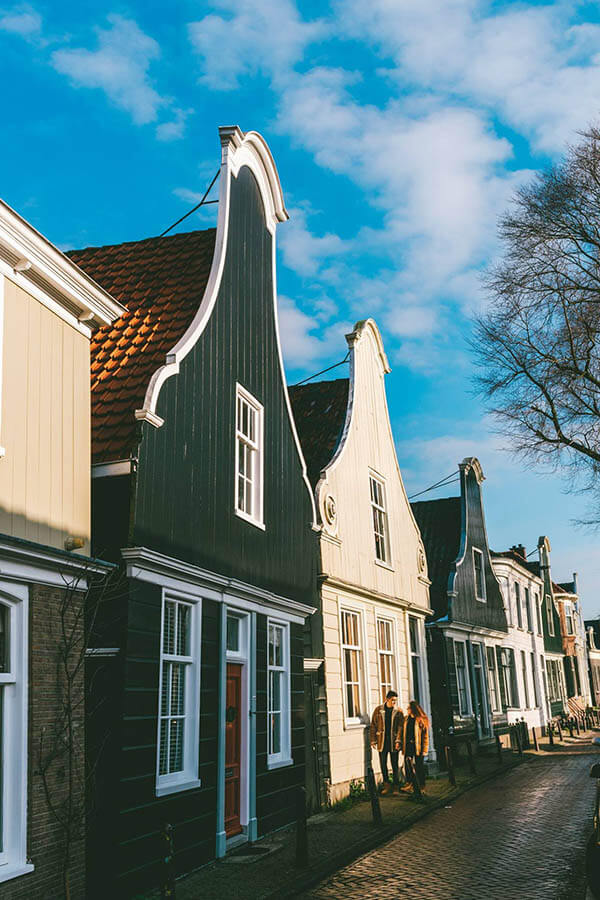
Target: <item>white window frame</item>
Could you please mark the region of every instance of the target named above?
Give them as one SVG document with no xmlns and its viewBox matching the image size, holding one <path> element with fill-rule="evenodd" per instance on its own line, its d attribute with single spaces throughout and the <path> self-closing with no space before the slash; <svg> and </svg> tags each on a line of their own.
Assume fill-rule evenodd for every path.
<svg viewBox="0 0 600 900">
<path fill-rule="evenodd" d="M 463 640 L 453 639 L 454 649 L 454 657 L 459 707 L 459 716 L 464 717 L 471 715 L 472 707 L 470 693 L 470 689 L 468 665 L 468 659 L 466 641 Z M 464 673 L 464 692 L 466 705 L 464 709 L 461 703 L 461 694 L 459 674 L 459 668 L 462 668 Z M 456 649 L 457 645 L 461 645 L 462 649 L 462 657 L 464 665 L 460 667 L 458 666 Z"/>
<path fill-rule="evenodd" d="M 508 647 L 501 647 L 500 653 L 501 659 L 499 667 L 499 676 L 502 680 L 504 687 L 507 708 L 517 709 L 517 698 L 514 694 L 514 688 L 517 677 L 515 654 L 514 648 Z"/>
<path fill-rule="evenodd" d="M 271 769 L 293 764 L 291 749 L 291 676 L 290 653 L 290 623 L 269 617 L 267 623 L 267 767 Z M 269 745 L 270 741 L 270 716 L 272 711 L 271 700 L 271 672 L 280 672 L 282 676 L 281 681 L 281 708 L 279 712 L 281 719 L 280 733 L 281 743 L 280 751 L 276 753 L 271 752 Z M 269 658 L 269 648 L 271 627 L 282 629 L 282 640 L 281 644 L 283 657 L 281 666 L 271 665 Z"/>
<path fill-rule="evenodd" d="M 525 613 L 527 624 L 527 631 L 533 634 L 534 630 L 534 625 L 531 604 L 531 591 L 529 587 L 525 585 L 524 590 L 524 597 Z"/>
<path fill-rule="evenodd" d="M 487 674 L 491 712 L 500 712 L 502 708 L 501 703 L 500 687 L 498 677 L 498 664 L 496 646 L 485 645 L 486 663 L 486 670 Z M 491 669 L 489 664 L 490 654 L 493 661 L 493 666 Z"/>
<path fill-rule="evenodd" d="M 567 636 L 573 636 L 575 633 L 575 622 L 573 610 L 568 600 L 563 603 L 565 615 L 565 627 Z"/>
<path fill-rule="evenodd" d="M 345 604 L 340 606 L 339 619 L 339 626 L 343 699 L 344 708 L 345 726 L 352 726 L 362 725 L 362 718 L 365 714 L 366 709 L 364 683 L 365 662 L 364 653 L 364 638 L 363 611 Z M 358 683 L 360 710 L 358 716 L 349 716 L 347 696 L 347 685 L 357 683 L 346 680 L 345 654 L 346 649 L 358 652 Z M 343 618 L 344 614 L 355 615 L 358 620 L 357 632 L 360 643 L 356 645 L 344 644 Z"/>
<path fill-rule="evenodd" d="M 534 700 L 535 708 L 539 708 L 541 704 L 540 703 L 540 693 L 538 683 L 538 679 L 536 676 L 537 671 L 536 666 L 536 657 L 534 652 L 530 652 L 530 658 L 532 678 Z"/>
<path fill-rule="evenodd" d="M 236 419 L 235 438 L 235 483 L 234 487 L 235 495 L 234 506 L 236 515 L 260 529 L 265 530 L 264 517 L 264 407 L 241 385 L 236 382 L 235 415 Z M 240 477 L 240 449 L 241 444 L 249 448 L 251 453 L 252 477 L 251 483 L 252 510 L 251 514 L 240 507 L 239 481 Z M 254 441 L 240 429 L 239 413 L 240 403 L 244 403 L 256 414 L 256 433 Z"/>
<path fill-rule="evenodd" d="M 521 586 L 519 582 L 515 580 L 514 584 L 515 596 L 515 600 L 517 615 L 517 627 L 522 630 L 524 629 L 523 622 L 523 612 L 521 590 Z"/>
<path fill-rule="evenodd" d="M 387 690 L 397 690 L 397 677 L 395 635 L 395 630 L 396 624 L 393 619 L 382 615 L 376 614 L 376 634 L 380 696 L 382 697 L 381 702 L 385 701 Z M 382 648 L 380 641 L 380 632 L 379 627 L 380 623 L 389 628 L 390 641 L 390 645 L 389 649 Z M 389 659 L 391 681 L 388 683 L 383 681 L 382 662 L 382 655 Z"/>
<path fill-rule="evenodd" d="M 475 591 L 476 599 L 480 602 L 487 602 L 484 562 L 484 554 L 480 549 L 473 547 L 472 550 L 474 579 L 475 585 Z M 480 565 L 481 579 L 482 594 L 480 596 L 477 581 L 477 572 L 476 559 L 479 558 Z"/>
<path fill-rule="evenodd" d="M 521 649 L 520 652 L 521 669 L 524 691 L 524 708 L 529 709 L 530 708 L 530 695 L 528 679 L 527 664 L 527 652 Z"/>
<path fill-rule="evenodd" d="M 371 521 L 374 544 L 375 544 L 375 555 L 374 560 L 376 564 L 388 568 L 392 569 L 392 559 L 388 510 L 387 505 L 386 484 L 385 480 L 380 475 L 376 474 L 373 470 L 369 470 L 369 493 L 371 513 Z M 377 503 L 373 497 L 372 483 L 378 485 L 381 491 L 382 504 Z M 385 558 L 378 557 L 378 536 L 383 545 Z M 383 524 L 383 532 L 379 531 L 375 524 L 376 518 L 381 517 Z"/>
<path fill-rule="evenodd" d="M 555 630 L 552 605 L 553 607 L 553 602 L 551 594 L 547 593 L 545 595 L 545 601 L 547 623 L 549 635 L 553 637 L 555 636 Z"/>
<path fill-rule="evenodd" d="M 1 757 L 3 766 L 2 779 L 2 841 L 0 845 L 0 883 L 33 871 L 35 867 L 27 861 L 27 827 L 28 703 L 28 588 L 21 585 L 10 585 L 7 591 L 0 589 L 0 602 L 9 609 L 9 652 L 10 672 L 0 673 L 0 689 L 3 693 L 2 712 L 3 719 L 0 738 L 3 742 Z"/>
<path fill-rule="evenodd" d="M 537 631 L 538 635 L 542 635 L 543 633 L 542 617 L 540 596 L 539 592 L 535 592 L 534 596 L 534 600 L 536 608 L 536 617 Z"/>
<path fill-rule="evenodd" d="M 419 617 L 407 613 L 407 643 L 409 658 L 409 671 L 411 691 L 411 699 L 416 699 L 419 704 L 424 708 L 426 701 L 425 692 L 425 680 L 423 660 L 424 651 L 422 630 L 423 624 L 423 620 Z M 413 666 L 415 659 L 418 668 L 419 684 L 421 694 L 420 698 L 415 696 L 415 689 L 413 673 Z M 417 642 L 417 650 L 413 651 L 411 644 L 410 624 L 412 619 L 415 625 Z"/>
<path fill-rule="evenodd" d="M 512 607 L 509 578 L 505 576 L 500 576 L 498 580 L 499 580 L 507 618 L 507 624 L 512 627 L 514 623 L 514 619 Z"/>
<path fill-rule="evenodd" d="M 160 796 L 199 787 L 202 780 L 198 777 L 199 755 L 200 685 L 201 663 L 201 601 L 198 597 L 171 590 L 163 589 L 162 599 L 159 665 L 159 681 L 156 766 L 156 795 Z M 183 766 L 182 771 L 160 774 L 160 749 L 161 725 L 162 711 L 163 662 L 172 662 L 185 665 L 184 696 L 184 717 Z M 164 652 L 165 609 L 168 602 L 184 604 L 190 608 L 189 635 L 189 655 L 169 654 Z"/>
</svg>

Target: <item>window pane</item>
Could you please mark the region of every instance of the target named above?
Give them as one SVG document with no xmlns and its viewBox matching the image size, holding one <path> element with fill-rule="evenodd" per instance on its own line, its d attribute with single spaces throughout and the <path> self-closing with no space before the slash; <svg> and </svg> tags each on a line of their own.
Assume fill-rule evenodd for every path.
<svg viewBox="0 0 600 900">
<path fill-rule="evenodd" d="M 282 673 L 277 671 L 272 671 L 269 673 L 270 677 L 270 709 L 274 712 L 280 712 L 282 708 L 281 699 L 282 677 Z"/>
<path fill-rule="evenodd" d="M 227 615 L 227 635 L 226 642 L 227 650 L 234 652 L 239 651 L 239 621 L 238 617 Z"/>
<path fill-rule="evenodd" d="M 189 630 L 190 608 L 187 604 L 178 603 L 177 630 L 177 645 L 176 654 L 182 656 L 190 656 L 190 639 Z"/>
<path fill-rule="evenodd" d="M 417 622 L 415 618 L 409 615 L 409 628 L 410 646 L 411 652 L 415 653 L 419 653 L 419 646 L 418 635 Z"/>
<path fill-rule="evenodd" d="M 183 745 L 184 723 L 184 719 L 171 719 L 170 724 L 169 767 L 169 773 L 182 771 L 183 767 Z"/>
<path fill-rule="evenodd" d="M 173 663 L 171 666 L 171 692 L 170 715 L 183 715 L 185 711 L 184 706 L 185 676 L 185 665 Z"/>
<path fill-rule="evenodd" d="M 421 690 L 420 679 L 419 660 L 417 656 L 412 656 L 412 669 L 413 689 L 414 699 L 420 703 L 421 701 Z"/>
<path fill-rule="evenodd" d="M 277 712 L 270 714 L 270 745 L 269 752 L 272 754 L 276 754 L 281 752 L 281 714 Z"/>
<path fill-rule="evenodd" d="M 168 719 L 162 719 L 160 725 L 160 738 L 159 761 L 159 774 L 163 775 L 168 773 Z"/>
<path fill-rule="evenodd" d="M 10 672 L 9 646 L 10 609 L 4 604 L 0 603 L 0 672 Z"/>
<path fill-rule="evenodd" d="M 160 714 L 163 716 L 169 716 L 170 683 L 170 675 L 171 663 L 165 662 L 163 660 L 162 671 L 162 686 L 161 693 Z"/>
<path fill-rule="evenodd" d="M 175 602 L 171 601 L 165 601 L 164 618 L 163 652 L 169 654 L 173 654 L 175 649 Z"/>
</svg>

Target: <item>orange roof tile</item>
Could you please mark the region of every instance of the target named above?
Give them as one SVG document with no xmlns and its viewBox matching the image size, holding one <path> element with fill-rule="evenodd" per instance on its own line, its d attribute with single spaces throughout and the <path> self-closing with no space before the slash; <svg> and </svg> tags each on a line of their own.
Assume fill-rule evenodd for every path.
<svg viewBox="0 0 600 900">
<path fill-rule="evenodd" d="M 165 357 L 187 330 L 201 302 L 208 279 L 214 252 L 215 228 L 113 245 L 69 251 L 68 256 L 111 295 L 127 307 L 127 311 L 111 325 L 106 325 L 94 334 L 91 344 L 92 456 L 94 463 L 129 458 L 135 448 L 137 424 L 133 412 L 141 408 L 148 384 L 155 371 L 165 363 Z"/>
</svg>

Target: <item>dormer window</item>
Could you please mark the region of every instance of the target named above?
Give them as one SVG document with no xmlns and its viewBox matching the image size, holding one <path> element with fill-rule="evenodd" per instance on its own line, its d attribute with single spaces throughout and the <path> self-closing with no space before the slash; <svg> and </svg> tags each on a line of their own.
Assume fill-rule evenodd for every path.
<svg viewBox="0 0 600 900">
<path fill-rule="evenodd" d="M 370 483 L 370 494 L 372 513 L 375 544 L 375 553 L 376 561 L 383 563 L 389 566 L 390 562 L 389 538 L 385 492 L 385 485 L 382 480 L 371 474 L 369 479 Z"/>
<path fill-rule="evenodd" d="M 237 384 L 236 393 L 236 469 L 235 492 L 235 508 L 237 515 L 260 528 L 264 529 L 263 512 L 263 406 L 241 386 Z"/>
<path fill-rule="evenodd" d="M 477 600 L 484 602 L 486 601 L 485 582 L 483 564 L 483 554 L 478 548 L 473 548 L 473 558 L 475 581 L 476 596 Z"/>
</svg>

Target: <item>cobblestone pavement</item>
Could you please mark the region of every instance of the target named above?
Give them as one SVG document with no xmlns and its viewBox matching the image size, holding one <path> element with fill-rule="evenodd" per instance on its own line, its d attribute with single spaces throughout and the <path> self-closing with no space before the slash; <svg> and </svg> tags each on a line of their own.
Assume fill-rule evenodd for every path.
<svg viewBox="0 0 600 900">
<path fill-rule="evenodd" d="M 590 830 L 594 796 L 594 784 L 589 777 L 590 765 L 598 756 L 585 755 L 553 756 L 526 763 L 505 776 L 487 783 L 455 800 L 449 808 L 441 809 L 381 847 L 341 870 L 303 896 L 309 898 L 359 898 L 369 900 L 406 896 L 414 900 L 538 900 L 582 900 L 585 892 L 583 869 L 586 840 Z"/>
</svg>

